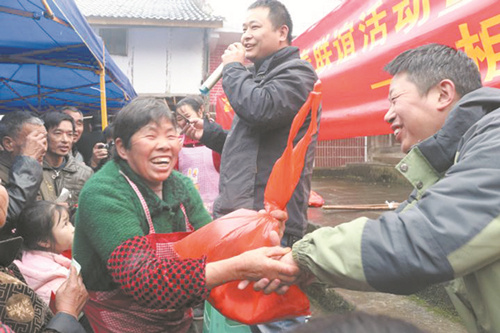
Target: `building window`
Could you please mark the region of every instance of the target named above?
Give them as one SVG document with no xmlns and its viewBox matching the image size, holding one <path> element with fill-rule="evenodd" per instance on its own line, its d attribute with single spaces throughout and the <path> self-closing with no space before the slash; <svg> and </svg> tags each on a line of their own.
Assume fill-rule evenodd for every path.
<svg viewBox="0 0 500 333">
<path fill-rule="evenodd" d="M 109 53 L 113 55 L 127 56 L 127 30 L 120 28 L 99 28 L 99 34 L 103 40 Z"/>
</svg>

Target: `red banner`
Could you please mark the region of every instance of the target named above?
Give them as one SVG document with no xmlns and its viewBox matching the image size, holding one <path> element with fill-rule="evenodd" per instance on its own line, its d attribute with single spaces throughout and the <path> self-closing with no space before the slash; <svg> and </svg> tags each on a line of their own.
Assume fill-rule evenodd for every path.
<svg viewBox="0 0 500 333">
<path fill-rule="evenodd" d="M 294 40 L 293 44 L 301 48 L 301 57 L 311 62 L 323 83 L 323 112 L 321 121 L 320 140 L 329 140 L 362 136 L 378 135 L 391 133 L 390 127 L 383 121 L 383 117 L 389 106 L 387 98 L 391 76 L 383 71 L 383 67 L 402 51 L 429 43 L 445 44 L 465 51 L 477 64 L 481 72 L 484 86 L 500 87 L 500 3 L 496 0 L 346 0 L 342 4 Z"/>
<path fill-rule="evenodd" d="M 234 112 L 225 94 L 223 93 L 217 96 L 216 105 L 216 122 L 220 124 L 224 129 L 229 130 L 234 116 Z"/>
</svg>

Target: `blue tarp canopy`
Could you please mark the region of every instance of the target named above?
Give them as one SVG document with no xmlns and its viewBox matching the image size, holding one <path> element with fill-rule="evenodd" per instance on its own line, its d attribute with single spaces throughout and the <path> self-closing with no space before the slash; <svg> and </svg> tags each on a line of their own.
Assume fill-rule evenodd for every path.
<svg viewBox="0 0 500 333">
<path fill-rule="evenodd" d="M 106 111 L 105 107 L 101 111 L 101 84 L 105 83 L 105 97 L 107 108 L 112 114 L 137 95 L 128 79 L 113 61 L 103 46 L 103 42 L 94 32 L 80 12 L 73 0 L 1 0 L 0 8 L 0 114 L 19 109 L 42 111 L 57 108 L 64 105 L 72 105 L 78 107 L 84 114 Z"/>
</svg>

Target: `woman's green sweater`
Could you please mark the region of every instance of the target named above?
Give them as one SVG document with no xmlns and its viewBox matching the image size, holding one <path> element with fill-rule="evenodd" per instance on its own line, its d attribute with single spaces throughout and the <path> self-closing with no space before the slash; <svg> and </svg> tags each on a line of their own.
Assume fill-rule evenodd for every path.
<svg viewBox="0 0 500 333">
<path fill-rule="evenodd" d="M 190 179 L 175 171 L 169 177 L 163 184 L 163 201 L 147 187 L 140 177 L 132 171 L 126 162 L 109 161 L 103 168 L 87 181 L 80 194 L 75 223 L 75 235 L 73 247 L 73 255 L 82 267 L 81 273 L 87 288 L 94 291 L 109 291 L 119 287 L 112 280 L 107 268 L 109 256 L 120 244 L 134 237 L 149 234 L 149 228 L 143 208 L 136 194 L 119 170 L 126 174 L 137 186 L 145 199 L 150 211 L 156 233 L 167 233 L 179 231 L 185 231 L 185 224 L 184 215 L 180 207 L 181 202 L 185 208 L 189 221 L 196 230 L 211 221 L 211 217 L 204 207 L 199 194 Z"/>
</svg>

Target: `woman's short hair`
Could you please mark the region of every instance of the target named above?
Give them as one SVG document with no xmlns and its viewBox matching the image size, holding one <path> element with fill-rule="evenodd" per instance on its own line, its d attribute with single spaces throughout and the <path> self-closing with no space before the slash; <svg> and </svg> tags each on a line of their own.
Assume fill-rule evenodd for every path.
<svg viewBox="0 0 500 333">
<path fill-rule="evenodd" d="M 173 117 L 173 115 L 165 101 L 160 99 L 140 97 L 133 100 L 127 105 L 119 111 L 114 120 L 113 125 L 113 135 L 114 139 L 120 138 L 125 148 L 129 150 L 131 137 L 143 127 L 152 122 L 157 123 L 163 119 L 167 119 L 176 129 L 176 123 Z M 115 159 L 120 159 L 119 155 L 115 154 Z"/>
<path fill-rule="evenodd" d="M 185 105 L 188 105 L 197 113 L 203 108 L 204 104 L 204 102 L 202 98 L 198 96 L 187 96 L 179 101 L 176 105 L 176 110 Z"/>
</svg>

